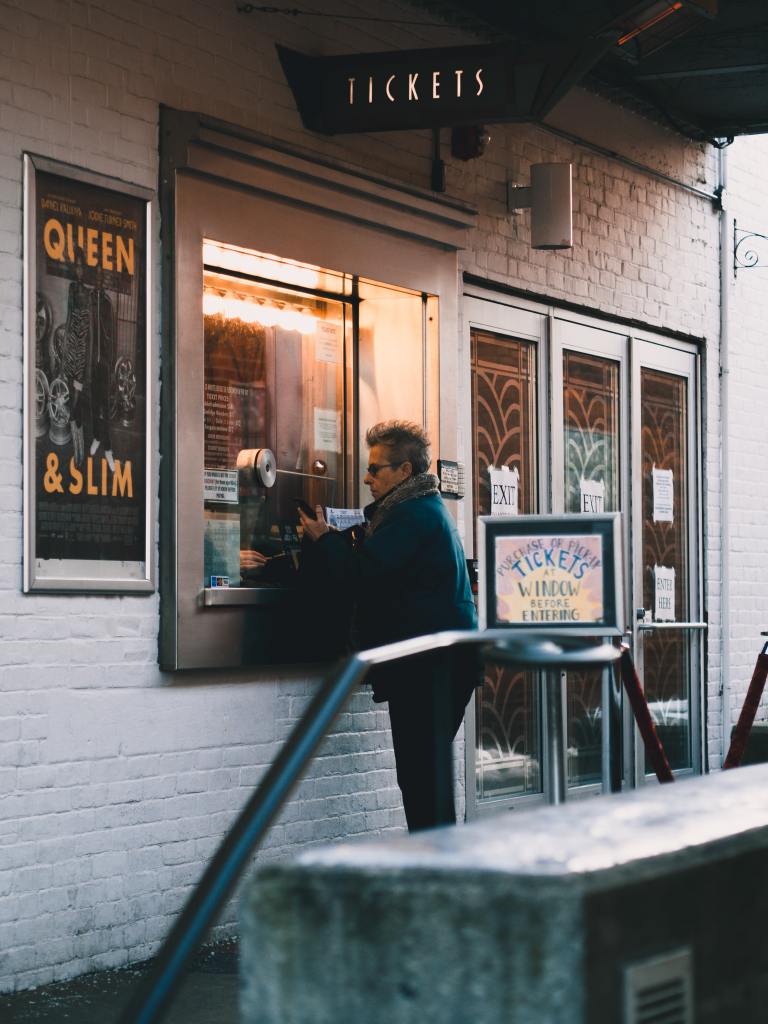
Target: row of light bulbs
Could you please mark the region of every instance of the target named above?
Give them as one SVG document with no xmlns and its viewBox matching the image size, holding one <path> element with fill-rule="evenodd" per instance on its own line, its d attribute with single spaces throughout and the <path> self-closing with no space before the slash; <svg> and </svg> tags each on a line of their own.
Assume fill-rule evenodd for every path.
<svg viewBox="0 0 768 1024">
<path fill-rule="evenodd" d="M 225 318 L 270 327 L 278 326 L 286 330 L 296 331 L 302 334 L 314 334 L 317 329 L 317 318 L 301 311 L 289 308 L 281 308 L 276 305 L 250 299 L 241 298 L 227 293 L 206 289 L 203 298 L 203 311 L 205 315 L 221 315 Z"/>
</svg>

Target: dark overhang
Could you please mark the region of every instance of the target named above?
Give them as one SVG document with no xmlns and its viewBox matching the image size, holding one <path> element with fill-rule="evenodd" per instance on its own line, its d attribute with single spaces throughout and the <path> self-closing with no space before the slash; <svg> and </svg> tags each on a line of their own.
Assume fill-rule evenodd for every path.
<svg viewBox="0 0 768 1024">
<path fill-rule="evenodd" d="M 413 5 L 500 43 L 528 44 L 540 51 L 548 45 L 557 46 L 613 33 L 615 41 L 585 75 L 582 83 L 667 124 L 694 139 L 716 139 L 768 131 L 768 0 L 648 0 L 630 3 L 620 0 L 438 0 L 411 0 Z"/>
</svg>

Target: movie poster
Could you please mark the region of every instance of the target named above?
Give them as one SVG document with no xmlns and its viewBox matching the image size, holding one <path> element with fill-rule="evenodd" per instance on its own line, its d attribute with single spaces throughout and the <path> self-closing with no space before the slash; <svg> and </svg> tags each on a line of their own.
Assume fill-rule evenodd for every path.
<svg viewBox="0 0 768 1024">
<path fill-rule="evenodd" d="M 34 337 L 28 339 L 29 386 L 34 400 L 34 424 L 28 415 L 28 479 L 34 499 L 27 511 L 31 588 L 61 589 L 71 582 L 78 589 L 113 589 L 137 589 L 136 584 L 148 581 L 147 450 L 148 431 L 147 198 L 94 184 L 90 175 L 79 178 L 36 167 L 27 173 L 27 303 L 34 302 Z"/>
</svg>

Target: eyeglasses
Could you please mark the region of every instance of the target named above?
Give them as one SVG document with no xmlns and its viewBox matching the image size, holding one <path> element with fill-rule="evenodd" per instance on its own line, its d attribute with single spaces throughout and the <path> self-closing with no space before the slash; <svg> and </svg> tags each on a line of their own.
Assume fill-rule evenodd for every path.
<svg viewBox="0 0 768 1024">
<path fill-rule="evenodd" d="M 396 468 L 403 464 L 402 462 L 395 462 L 393 463 L 386 463 L 380 464 L 372 463 L 367 466 L 367 472 L 372 477 L 376 477 L 380 470 L 384 468 Z"/>
</svg>

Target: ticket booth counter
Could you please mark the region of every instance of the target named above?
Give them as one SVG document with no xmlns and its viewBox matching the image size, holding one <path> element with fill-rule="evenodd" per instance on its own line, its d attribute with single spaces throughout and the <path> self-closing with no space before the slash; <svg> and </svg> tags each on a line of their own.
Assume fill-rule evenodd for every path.
<svg viewBox="0 0 768 1024">
<path fill-rule="evenodd" d="M 334 508 L 359 507 L 370 499 L 361 484 L 366 465 L 365 429 L 381 419 L 404 418 L 423 424 L 433 438 L 433 457 L 456 458 L 456 402 L 439 405 L 440 388 L 456 393 L 456 252 L 473 217 L 465 208 L 270 148 L 258 140 L 189 114 L 165 111 L 162 124 L 165 324 L 162 409 L 161 602 L 161 666 L 168 670 L 296 661 L 302 622 L 292 620 L 291 576 L 300 540 L 295 499 Z"/>
</svg>

